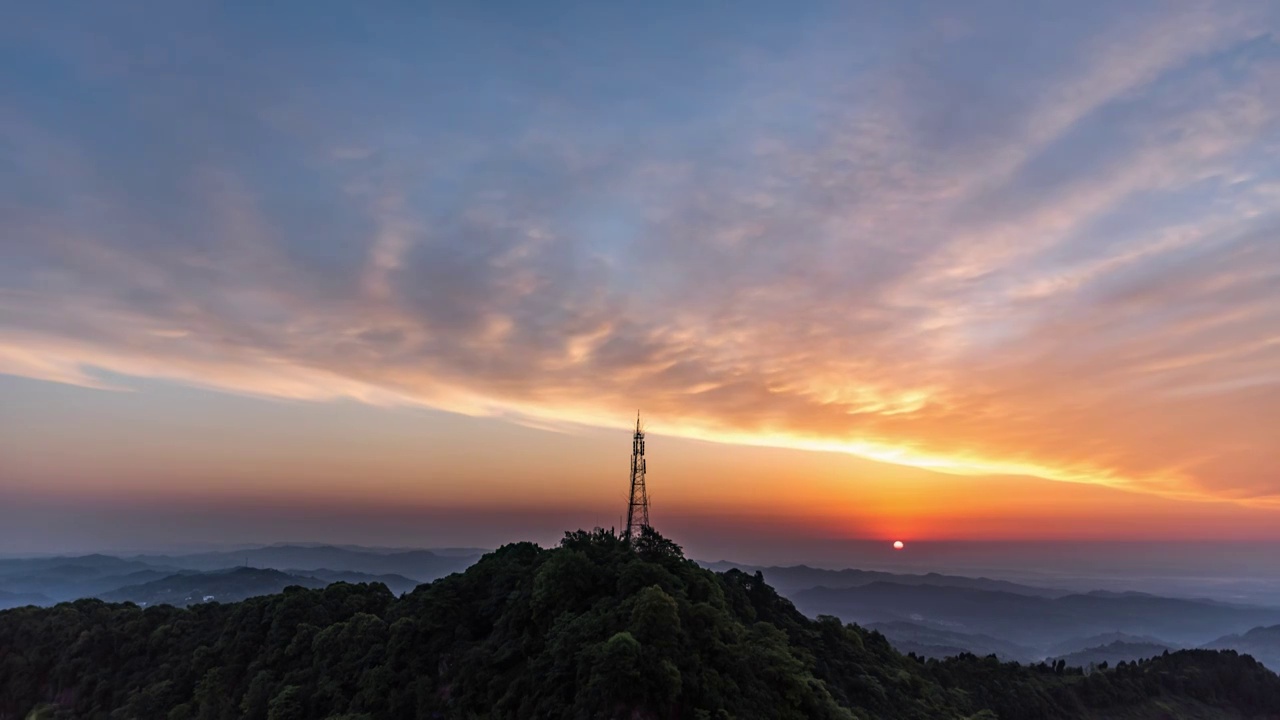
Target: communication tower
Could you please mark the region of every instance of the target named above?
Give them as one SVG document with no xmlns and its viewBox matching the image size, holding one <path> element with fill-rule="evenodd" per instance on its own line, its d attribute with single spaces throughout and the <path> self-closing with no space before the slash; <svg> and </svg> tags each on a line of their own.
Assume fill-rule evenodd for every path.
<svg viewBox="0 0 1280 720">
<path fill-rule="evenodd" d="M 630 543 L 639 537 L 642 527 L 649 526 L 649 506 L 645 481 L 646 466 L 645 461 L 645 438 L 640 419 L 638 412 L 633 441 L 633 452 L 631 460 L 630 491 L 626 524 L 625 537 Z"/>
</svg>

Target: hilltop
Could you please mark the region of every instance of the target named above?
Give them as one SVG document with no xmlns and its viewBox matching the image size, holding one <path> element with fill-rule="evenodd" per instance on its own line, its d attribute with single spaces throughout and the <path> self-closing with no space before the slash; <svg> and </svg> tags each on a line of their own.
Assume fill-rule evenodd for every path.
<svg viewBox="0 0 1280 720">
<path fill-rule="evenodd" d="M 1029 667 L 966 654 L 940 662 L 902 655 L 880 634 L 828 617 L 809 620 L 756 574 L 709 571 L 684 558 L 679 546 L 648 530 L 634 548 L 610 533 L 578 531 L 550 550 L 526 542 L 503 546 L 464 571 L 419 587 L 399 599 L 381 583 L 335 583 L 319 590 L 297 587 L 240 602 L 148 607 L 91 600 L 0 612 L 0 718 L 36 717 L 57 718 L 239 718 L 266 720 L 412 718 L 831 718 L 1155 718 L 1173 716 L 1241 718 L 1280 713 L 1280 677 L 1235 652 L 1183 651 L 1085 676 L 1060 664 Z"/>
</svg>

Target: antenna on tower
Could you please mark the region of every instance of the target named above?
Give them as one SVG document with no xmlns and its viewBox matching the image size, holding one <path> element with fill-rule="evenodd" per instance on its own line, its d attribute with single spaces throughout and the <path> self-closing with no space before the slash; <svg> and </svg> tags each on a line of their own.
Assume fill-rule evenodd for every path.
<svg viewBox="0 0 1280 720">
<path fill-rule="evenodd" d="M 633 452 L 631 461 L 630 492 L 625 533 L 624 537 L 630 543 L 640 536 L 641 528 L 649 526 L 649 506 L 645 481 L 646 466 L 645 459 L 645 438 L 638 410 L 635 431 L 633 438 Z"/>
</svg>

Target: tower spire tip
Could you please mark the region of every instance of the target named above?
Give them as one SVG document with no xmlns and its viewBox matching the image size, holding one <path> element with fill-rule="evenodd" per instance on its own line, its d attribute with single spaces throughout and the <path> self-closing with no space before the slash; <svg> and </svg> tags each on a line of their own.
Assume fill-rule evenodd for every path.
<svg viewBox="0 0 1280 720">
<path fill-rule="evenodd" d="M 630 496 L 624 537 L 631 543 L 639 536 L 640 529 L 649 525 L 649 506 L 645 481 L 646 465 L 644 457 L 645 446 L 640 414 L 637 410 L 636 430 L 633 439 L 633 452 L 631 460 Z"/>
</svg>

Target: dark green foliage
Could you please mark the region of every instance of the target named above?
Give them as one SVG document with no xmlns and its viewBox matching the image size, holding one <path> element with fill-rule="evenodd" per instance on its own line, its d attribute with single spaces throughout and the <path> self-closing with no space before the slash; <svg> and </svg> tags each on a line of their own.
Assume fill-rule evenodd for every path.
<svg viewBox="0 0 1280 720">
<path fill-rule="evenodd" d="M 884 637 L 830 617 L 808 620 L 755 574 L 710 572 L 685 559 L 677 545 L 648 530 L 633 548 L 609 532 L 569 532 L 558 549 L 545 550 L 528 543 L 504 546 L 468 569 L 396 598 L 382 584 L 335 584 L 323 589 L 298 588 L 237 603 L 148 608 L 90 600 L 0 613 L 0 718 L 245 718 L 249 720 L 424 718 L 743 718 L 954 718 L 1201 717 L 1263 717 L 1280 713 L 1280 679 L 1250 659 L 1233 653 L 1180 652 L 1087 675 L 1060 665 L 1026 667 L 968 655 L 945 661 L 925 661 L 895 652 Z"/>
</svg>

